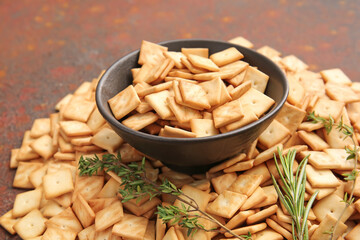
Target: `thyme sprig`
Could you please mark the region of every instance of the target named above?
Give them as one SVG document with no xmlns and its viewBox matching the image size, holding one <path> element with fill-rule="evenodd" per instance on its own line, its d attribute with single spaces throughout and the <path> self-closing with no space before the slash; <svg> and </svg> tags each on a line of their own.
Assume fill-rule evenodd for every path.
<svg viewBox="0 0 360 240">
<path fill-rule="evenodd" d="M 333 118 L 330 115 L 328 120 L 315 114 L 315 112 L 308 113 L 307 119 L 312 121 L 314 123 L 319 123 L 319 122 L 323 124 L 326 130 L 327 134 L 328 134 L 332 131 L 334 126 L 335 126 L 338 131 L 344 134 L 344 141 L 346 138 L 350 138 L 352 142 L 352 147 L 345 146 L 346 153 L 348 154 L 346 160 L 354 159 L 354 165 L 352 171 L 349 173 L 341 174 L 344 176 L 344 180 L 353 182 L 350 194 L 349 196 L 346 192 L 342 201 L 345 203 L 345 207 L 337 220 L 335 226 L 332 226 L 330 233 L 330 240 L 333 240 L 335 231 L 343 216 L 349 206 L 353 203 L 355 199 L 353 195 L 354 195 L 356 180 L 358 176 L 359 172 L 357 169 L 357 164 L 359 157 L 359 148 L 356 143 L 354 137 L 354 130 L 352 126 L 346 125 L 343 121 L 342 116 L 339 122 L 335 122 Z"/>
<path fill-rule="evenodd" d="M 169 194 L 175 196 L 175 198 L 181 202 L 181 207 L 173 206 L 167 206 L 157 205 L 157 213 L 160 219 L 165 223 L 177 224 L 187 229 L 187 235 L 194 235 L 198 230 L 211 231 L 220 231 L 216 229 L 206 229 L 199 221 L 200 218 L 206 219 L 215 223 L 222 229 L 239 239 L 251 239 L 251 234 L 240 236 L 229 229 L 209 214 L 199 208 L 199 207 L 195 200 L 180 190 L 172 183 L 165 179 L 159 184 L 150 180 L 146 175 L 145 163 L 145 159 L 144 157 L 141 163 L 134 162 L 127 164 L 122 163 L 120 153 L 116 156 L 112 154 L 104 154 L 101 159 L 96 155 L 92 158 L 80 156 L 79 165 L 80 175 L 86 175 L 91 176 L 101 171 L 111 171 L 118 175 L 121 178 L 122 182 L 119 192 L 121 194 L 123 203 L 124 202 L 134 199 L 140 200 L 145 197 L 149 197 L 151 199 L 162 194 Z"/>
<path fill-rule="evenodd" d="M 306 165 L 308 161 L 308 155 L 303 159 L 299 165 L 294 176 L 293 171 L 293 166 L 295 159 L 296 154 L 296 150 L 290 150 L 287 155 L 282 155 L 282 150 L 278 148 L 278 153 L 283 172 L 280 168 L 276 155 L 274 154 L 275 165 L 280 178 L 282 184 L 279 185 L 276 181 L 275 177 L 271 174 L 272 180 L 280 200 L 288 211 L 292 218 L 292 234 L 294 240 L 305 240 L 309 239 L 308 234 L 308 226 L 307 221 L 310 209 L 314 202 L 317 195 L 319 191 L 316 191 L 310 198 L 305 208 L 305 199 L 306 169 Z"/>
</svg>

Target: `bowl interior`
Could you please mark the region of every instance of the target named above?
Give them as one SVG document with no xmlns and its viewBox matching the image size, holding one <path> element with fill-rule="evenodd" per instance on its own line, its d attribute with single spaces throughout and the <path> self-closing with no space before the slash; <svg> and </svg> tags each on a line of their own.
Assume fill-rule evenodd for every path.
<svg viewBox="0 0 360 240">
<path fill-rule="evenodd" d="M 231 47 L 237 48 L 244 56 L 242 60 L 247 62 L 252 66 L 256 66 L 260 70 L 270 76 L 265 94 L 275 100 L 273 107 L 263 116 L 258 120 L 241 128 L 230 132 L 207 137 L 187 139 L 179 138 L 169 138 L 156 136 L 133 130 L 125 126 L 115 119 L 107 102 L 112 97 L 132 83 L 133 78 L 130 69 L 136 67 L 141 67 L 137 63 L 139 54 L 139 50 L 133 52 L 118 60 L 108 69 L 99 82 L 96 92 L 96 101 L 100 112 L 117 133 L 121 136 L 134 147 L 150 156 L 166 162 L 169 157 L 176 159 L 176 163 L 179 164 L 180 159 L 189 158 L 191 159 L 183 165 L 208 165 L 222 160 L 227 157 L 231 156 L 249 146 L 267 126 L 275 116 L 286 100 L 288 93 L 288 84 L 285 76 L 281 70 L 269 59 L 254 51 L 231 43 L 211 40 L 192 39 L 190 40 L 177 40 L 162 42 L 161 45 L 167 46 L 169 51 L 181 51 L 181 48 L 209 48 L 209 55 Z M 205 149 L 210 148 L 219 148 L 214 157 L 207 156 L 202 160 L 195 163 L 193 158 L 196 154 L 192 152 L 207 150 Z M 151 148 L 161 148 L 161 146 L 168 147 L 173 147 L 172 151 L 155 152 L 147 149 Z M 248 139 L 232 144 L 229 140 L 237 136 L 245 137 Z M 182 148 L 183 145 L 193 145 L 188 148 Z M 201 155 L 197 154 L 197 160 Z M 222 141 L 228 139 L 227 143 Z M 179 153 L 181 157 L 176 157 Z M 150 145 L 150 147 L 144 146 L 145 145 Z"/>
</svg>

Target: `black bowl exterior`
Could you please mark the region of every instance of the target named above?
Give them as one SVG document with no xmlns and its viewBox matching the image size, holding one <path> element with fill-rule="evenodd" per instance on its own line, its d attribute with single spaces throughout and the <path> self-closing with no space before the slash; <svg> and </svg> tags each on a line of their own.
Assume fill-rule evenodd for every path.
<svg viewBox="0 0 360 240">
<path fill-rule="evenodd" d="M 189 139 L 160 137 L 133 130 L 124 126 L 117 120 L 114 117 L 107 102 L 112 97 L 132 83 L 132 77 L 130 69 L 138 66 L 137 62 L 139 51 L 132 52 L 114 63 L 105 73 L 98 84 L 96 92 L 96 101 L 99 111 L 114 130 L 127 142 L 135 148 L 150 157 L 160 160 L 166 165 L 178 170 L 188 172 L 195 172 L 206 168 L 247 149 L 254 140 L 262 133 L 275 117 L 285 102 L 288 94 L 288 84 L 284 74 L 271 60 L 252 50 L 240 46 L 225 42 L 209 40 L 190 40 L 177 40 L 164 42 L 159 44 L 169 47 L 169 51 L 180 51 L 183 46 L 188 48 L 199 47 L 209 48 L 210 54 L 223 50 L 230 47 L 235 47 L 246 56 L 242 60 L 248 62 L 251 66 L 256 66 L 262 71 L 270 76 L 267 88 L 265 94 L 275 100 L 274 106 L 262 117 L 257 121 L 236 130 L 230 132 L 208 137 Z"/>
</svg>

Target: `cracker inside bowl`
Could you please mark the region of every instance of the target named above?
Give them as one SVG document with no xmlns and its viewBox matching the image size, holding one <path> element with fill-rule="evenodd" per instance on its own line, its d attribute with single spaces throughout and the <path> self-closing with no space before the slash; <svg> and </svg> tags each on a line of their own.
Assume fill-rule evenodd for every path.
<svg viewBox="0 0 360 240">
<path fill-rule="evenodd" d="M 186 138 L 156 136 L 133 130 L 120 122 L 125 119 L 115 118 L 107 101 L 111 99 L 124 89 L 131 88 L 132 83 L 143 84 L 146 90 L 146 85 L 159 80 L 144 74 L 139 69 L 134 79 L 130 69 L 139 67 L 138 60 L 146 61 L 141 55 L 139 60 L 139 50 L 120 59 L 109 68 L 103 76 L 98 85 L 96 95 L 97 104 L 100 112 L 117 133 L 134 147 L 148 156 L 159 160 L 168 166 L 181 171 L 196 172 L 205 170 L 214 164 L 247 149 L 252 143 L 270 123 L 285 102 L 288 92 L 288 86 L 286 78 L 281 70 L 270 60 L 255 51 L 229 43 L 210 40 L 175 40 L 162 43 L 160 45 L 168 48 L 168 52 L 179 52 L 183 48 L 192 49 L 207 48 L 210 56 L 215 56 L 215 61 L 220 62 L 214 53 L 218 53 L 228 49 L 234 49 L 244 57 L 236 68 L 240 69 L 247 64 L 258 67 L 249 70 L 249 74 L 259 73 L 269 76 L 268 84 L 263 95 L 266 99 L 273 99 L 270 109 L 263 115 L 264 111 L 254 114 L 261 118 L 253 122 L 249 121 L 239 128 L 232 126 L 229 131 L 224 128 L 244 118 L 244 115 L 249 115 L 249 119 L 256 119 L 254 115 L 249 114 L 238 114 L 230 120 L 224 117 L 217 126 L 223 127 L 221 134 L 196 138 Z M 161 87 L 168 88 L 155 93 L 146 95 L 144 99 L 155 111 L 161 120 L 178 121 L 170 107 L 171 97 L 176 101 L 176 90 L 171 88 L 177 83 L 169 84 L 165 79 Z M 191 60 L 180 62 L 185 65 L 190 63 L 192 67 L 187 68 L 190 72 L 178 71 L 172 74 L 185 77 L 191 74 L 198 76 L 207 77 L 217 71 L 216 67 L 195 54 L 187 53 Z M 198 85 L 208 85 L 212 80 L 210 78 L 202 83 L 196 84 L 190 79 L 179 81 L 178 86 L 182 97 L 192 95 L 196 97 L 207 92 L 200 89 L 207 89 Z M 185 103 L 190 105 L 195 110 L 212 110 L 217 109 L 203 99 L 194 101 L 189 97 Z M 237 88 L 232 97 L 229 93 L 227 103 L 235 100 L 236 96 L 245 96 L 249 90 L 248 85 L 239 90 Z M 136 97 L 128 99 L 127 107 L 137 101 L 137 108 L 141 104 Z M 169 126 L 165 132 L 179 132 L 179 130 Z M 228 93 L 227 85 L 220 85 L 221 91 Z M 200 114 L 204 117 L 209 119 L 209 114 Z M 136 91 L 137 85 L 131 90 L 132 94 Z M 157 47 L 157 51 L 164 51 L 162 47 Z M 258 106 L 267 105 L 265 101 Z M 248 97 L 248 101 L 252 101 L 252 97 Z M 250 108 L 244 113 L 254 110 Z M 233 112 L 230 107 L 227 112 Z M 229 88 L 234 85 L 228 83 Z M 212 90 L 212 85 L 207 87 Z M 243 91 L 242 95 L 237 91 Z M 234 59 L 240 57 L 235 55 Z M 215 79 L 213 85 L 217 84 Z M 252 91 L 259 91 L 252 88 Z M 149 61 L 154 61 L 151 57 Z M 217 104 L 217 99 L 213 100 Z M 186 127 L 186 123 L 181 124 Z M 160 110 L 156 111 L 157 106 Z"/>
</svg>

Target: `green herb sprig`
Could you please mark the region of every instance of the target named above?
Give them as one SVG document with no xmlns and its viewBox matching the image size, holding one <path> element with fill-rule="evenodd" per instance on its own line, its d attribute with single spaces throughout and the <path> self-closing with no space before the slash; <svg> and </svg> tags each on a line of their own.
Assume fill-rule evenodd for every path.
<svg viewBox="0 0 360 240">
<path fill-rule="evenodd" d="M 80 176 L 85 175 L 91 176 L 101 171 L 111 171 L 118 175 L 121 178 L 122 182 L 119 192 L 121 194 L 123 203 L 132 199 L 137 199 L 137 201 L 145 197 L 149 197 L 151 199 L 162 194 L 169 194 L 175 196 L 175 198 L 181 202 L 181 208 L 176 206 L 167 206 L 157 205 L 157 213 L 160 219 L 165 223 L 177 224 L 182 227 L 186 228 L 188 236 L 195 234 L 197 230 L 212 231 L 220 231 L 216 229 L 206 229 L 203 225 L 198 222 L 201 217 L 215 223 L 222 229 L 239 239 L 251 239 L 251 234 L 240 236 L 235 233 L 222 224 L 216 219 L 206 212 L 201 210 L 195 200 L 186 194 L 185 194 L 172 183 L 165 179 L 159 184 L 152 181 L 146 177 L 145 158 L 139 163 L 134 162 L 127 164 L 122 163 L 120 153 L 116 156 L 112 154 L 104 154 L 101 159 L 97 156 L 84 158 L 82 155 L 79 161 Z"/>
<path fill-rule="evenodd" d="M 271 174 L 272 180 L 280 200 L 290 214 L 292 218 L 292 234 L 294 240 L 305 240 L 309 239 L 308 234 L 307 219 L 311 208 L 319 191 L 316 191 L 310 198 L 305 209 L 305 203 L 304 196 L 305 198 L 306 170 L 306 166 L 308 159 L 308 155 L 303 159 L 299 165 L 294 176 L 293 171 L 293 166 L 295 159 L 296 154 L 296 150 L 290 150 L 285 157 L 282 153 L 282 150 L 278 148 L 278 153 L 280 161 L 283 171 L 280 169 L 276 154 L 274 154 L 275 165 L 278 173 L 280 177 L 282 184 L 279 185 L 276 181 L 275 177 Z"/>
<path fill-rule="evenodd" d="M 352 147 L 345 146 L 346 153 L 348 154 L 346 160 L 354 159 L 354 165 L 352 171 L 349 173 L 341 174 L 344 176 L 344 180 L 353 182 L 351 191 L 349 196 L 346 192 L 342 201 L 345 203 L 345 207 L 339 217 L 334 227 L 333 225 L 330 232 L 330 240 L 333 240 L 335 231 L 343 216 L 349 206 L 353 203 L 355 199 L 353 195 L 354 195 L 356 180 L 358 176 L 359 172 L 357 169 L 357 162 L 359 158 L 359 148 L 356 143 L 354 139 L 354 131 L 353 127 L 348 125 L 344 124 L 342 117 L 339 122 L 335 122 L 333 118 L 330 115 L 328 120 L 315 114 L 315 112 L 308 113 L 307 119 L 315 123 L 322 123 L 326 129 L 327 135 L 332 131 L 334 126 L 340 132 L 344 134 L 344 141 L 346 138 L 350 138 L 352 142 Z"/>
</svg>

